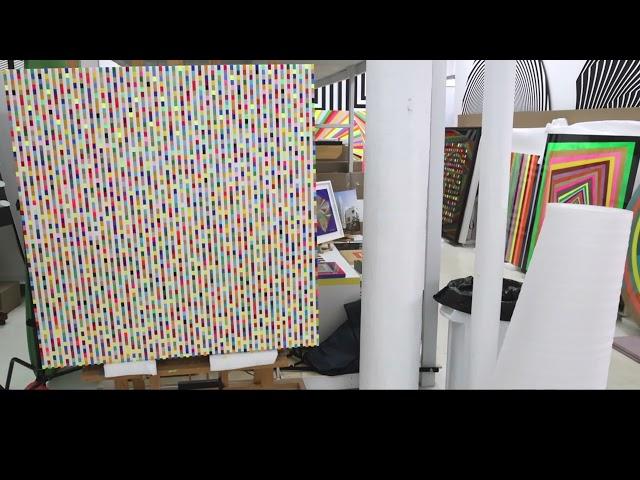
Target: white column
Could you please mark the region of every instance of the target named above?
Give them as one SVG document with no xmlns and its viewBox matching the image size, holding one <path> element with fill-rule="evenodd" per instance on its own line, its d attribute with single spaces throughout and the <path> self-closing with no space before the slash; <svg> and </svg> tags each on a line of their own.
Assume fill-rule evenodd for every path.
<svg viewBox="0 0 640 480">
<path fill-rule="evenodd" d="M 354 128 L 354 116 L 355 94 L 355 76 L 354 69 L 352 66 L 349 70 L 349 96 L 348 94 L 349 100 L 348 104 L 349 116 L 349 138 L 348 136 L 349 144 L 348 154 L 349 156 L 349 173 L 353 173 L 353 150 Z"/>
<path fill-rule="evenodd" d="M 436 367 L 438 313 L 438 305 L 432 297 L 439 289 L 441 250 L 443 175 L 446 98 L 446 61 L 442 60 L 433 61 L 432 74 L 430 138 L 426 239 L 425 256 L 424 299 L 422 313 L 422 344 L 421 367 Z M 420 376 L 420 387 L 429 387 L 435 385 L 435 372 L 423 372 Z"/>
<path fill-rule="evenodd" d="M 364 246 L 360 368 L 359 383 L 361 389 L 418 389 L 419 376 L 426 223 L 429 141 L 432 65 L 432 61 L 367 61 L 367 165 L 364 188 L 367 196 L 364 221 Z"/>
<path fill-rule="evenodd" d="M 499 324 L 506 230 L 509 176 L 509 166 L 513 125 L 515 61 L 486 61 L 482 123 L 482 133 L 476 165 L 479 170 L 479 190 L 475 256 L 475 267 L 470 336 L 470 355 L 469 376 L 471 388 L 484 388 L 496 365 L 498 348 Z"/>
</svg>

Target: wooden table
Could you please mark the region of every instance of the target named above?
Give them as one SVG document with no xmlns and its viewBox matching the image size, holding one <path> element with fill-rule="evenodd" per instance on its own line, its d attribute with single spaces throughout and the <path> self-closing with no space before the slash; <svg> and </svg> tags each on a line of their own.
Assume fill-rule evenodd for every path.
<svg viewBox="0 0 640 480">
<path fill-rule="evenodd" d="M 128 390 L 130 381 L 135 390 L 145 390 L 147 381 L 150 389 L 160 389 L 160 378 L 165 378 L 181 376 L 204 375 L 208 378 L 211 373 L 208 355 L 188 358 L 161 360 L 157 361 L 157 375 L 135 375 L 116 377 L 112 377 L 115 383 L 115 388 L 121 390 Z M 293 390 L 304 389 L 304 382 L 300 378 L 274 380 L 275 369 L 292 365 L 285 352 L 279 352 L 277 359 L 273 364 L 235 369 L 237 371 L 254 371 L 254 380 L 239 381 L 230 379 L 230 372 L 235 370 L 223 371 L 219 372 L 219 377 L 224 385 L 223 389 L 284 389 Z M 107 379 L 104 375 L 104 366 L 92 366 L 83 368 L 82 379 L 88 382 L 101 382 Z"/>
</svg>

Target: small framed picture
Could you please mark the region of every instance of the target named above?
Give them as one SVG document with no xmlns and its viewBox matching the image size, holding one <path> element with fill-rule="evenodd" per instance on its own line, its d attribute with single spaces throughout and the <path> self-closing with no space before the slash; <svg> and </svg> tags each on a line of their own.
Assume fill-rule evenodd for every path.
<svg viewBox="0 0 640 480">
<path fill-rule="evenodd" d="M 316 238 L 318 244 L 335 240 L 344 237 L 344 234 L 339 212 L 333 190 L 332 185 L 330 181 L 321 181 L 316 183 L 315 193 L 316 233 Z"/>
</svg>

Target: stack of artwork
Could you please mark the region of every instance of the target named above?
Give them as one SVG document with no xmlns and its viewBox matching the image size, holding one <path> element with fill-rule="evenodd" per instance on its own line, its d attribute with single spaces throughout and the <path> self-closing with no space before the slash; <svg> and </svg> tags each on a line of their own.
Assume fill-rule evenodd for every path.
<svg viewBox="0 0 640 480">
<path fill-rule="evenodd" d="M 202 65 L 87 69 L 68 68 L 3 72 L 12 127 L 12 141 L 17 161 L 26 250 L 42 360 L 45 368 L 266 350 L 317 345 L 313 147 L 313 71 L 311 65 Z"/>
<path fill-rule="evenodd" d="M 504 260 L 526 271 L 531 261 L 549 203 L 570 203 L 621 208 L 625 208 L 630 200 L 637 171 L 640 152 L 640 138 L 625 136 L 561 134 L 549 134 L 544 155 L 540 162 L 537 155 L 512 153 L 507 240 Z"/>
<path fill-rule="evenodd" d="M 619 208 L 625 208 L 630 200 L 637 171 L 640 152 L 640 139 L 634 137 L 618 136 L 551 134 L 548 138 L 540 175 L 540 179 L 535 208 L 535 216 L 532 224 L 526 263 L 527 267 L 531 261 L 544 219 L 547 203 L 572 203 Z"/>
<path fill-rule="evenodd" d="M 505 261 L 521 268 L 525 268 L 526 252 L 526 246 L 528 245 L 529 235 L 534 214 L 534 204 L 539 178 L 539 156 L 534 154 L 512 153 L 511 159 L 508 210 L 508 227 L 506 240 Z"/>
</svg>

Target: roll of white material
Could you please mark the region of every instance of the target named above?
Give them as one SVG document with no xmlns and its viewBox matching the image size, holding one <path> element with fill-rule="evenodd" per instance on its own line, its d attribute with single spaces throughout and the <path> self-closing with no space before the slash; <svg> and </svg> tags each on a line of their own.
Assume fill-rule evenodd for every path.
<svg viewBox="0 0 640 480">
<path fill-rule="evenodd" d="M 108 364 L 104 364 L 104 374 L 105 378 L 109 378 L 116 377 L 134 375 L 149 375 L 153 376 L 157 375 L 157 365 L 155 360 L 150 361 L 139 361 L 116 363 Z"/>
<path fill-rule="evenodd" d="M 225 354 L 210 355 L 210 367 L 211 371 L 224 371 L 264 365 L 270 365 L 275 363 L 278 354 L 277 350 L 266 350 L 268 351 L 245 352 L 241 352 Z"/>
<path fill-rule="evenodd" d="M 539 239 L 504 341 L 490 387 L 510 389 L 604 389 L 606 385 L 632 216 L 632 212 L 620 209 L 568 204 L 549 204 Z"/>
</svg>

